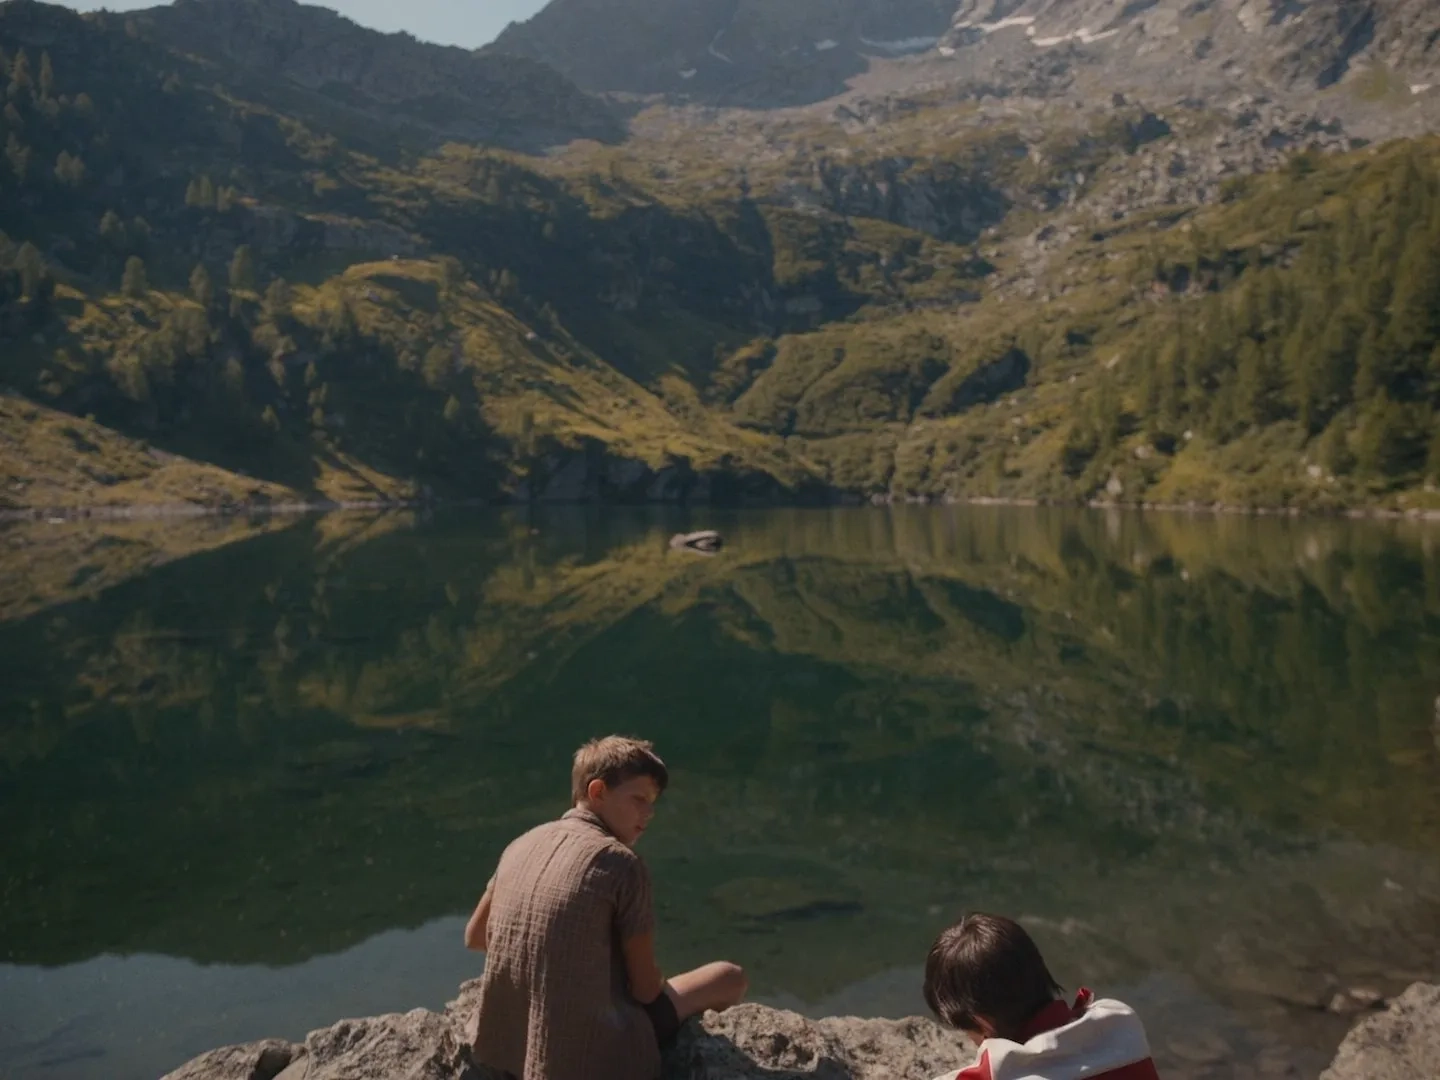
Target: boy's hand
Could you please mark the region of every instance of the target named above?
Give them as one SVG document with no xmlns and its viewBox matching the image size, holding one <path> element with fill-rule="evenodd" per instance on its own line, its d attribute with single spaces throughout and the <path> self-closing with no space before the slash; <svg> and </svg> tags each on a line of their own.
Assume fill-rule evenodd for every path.
<svg viewBox="0 0 1440 1080">
<path fill-rule="evenodd" d="M 480 900 L 465 929 L 464 940 L 467 949 L 475 951 L 488 951 L 489 937 L 489 924 L 492 901 L 493 883 L 486 891 Z"/>
</svg>

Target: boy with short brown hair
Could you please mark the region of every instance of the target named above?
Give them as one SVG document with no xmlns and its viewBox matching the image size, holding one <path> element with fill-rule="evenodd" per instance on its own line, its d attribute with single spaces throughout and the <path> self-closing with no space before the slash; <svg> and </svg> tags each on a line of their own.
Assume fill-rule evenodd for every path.
<svg viewBox="0 0 1440 1080">
<path fill-rule="evenodd" d="M 1067 1004 L 1032 938 L 1018 923 L 1004 917 L 977 913 L 968 915 L 940 935 L 927 957 L 924 988 L 926 1002 L 945 1025 L 964 1031 L 979 1047 L 979 1060 L 972 1066 L 935 1080 L 1004 1080 L 1043 1077 L 1047 1080 L 1158 1080 L 1143 1026 L 1133 1010 L 1119 1001 L 1097 998 L 1082 988 L 1073 1005 Z"/>
<path fill-rule="evenodd" d="M 465 931 L 466 947 L 487 952 L 478 1013 L 471 1030 L 475 1060 L 521 1080 L 653 1080 L 660 1072 L 660 1048 L 673 1039 L 683 1021 L 708 1009 L 722 1010 L 741 1001 L 747 985 L 741 968 L 720 962 L 665 980 L 655 960 L 653 905 L 649 872 L 633 848 L 647 828 L 669 779 L 668 770 L 648 741 L 613 736 L 588 742 L 576 752 L 572 773 L 572 809 L 559 819 L 525 833 L 507 848 Z"/>
</svg>

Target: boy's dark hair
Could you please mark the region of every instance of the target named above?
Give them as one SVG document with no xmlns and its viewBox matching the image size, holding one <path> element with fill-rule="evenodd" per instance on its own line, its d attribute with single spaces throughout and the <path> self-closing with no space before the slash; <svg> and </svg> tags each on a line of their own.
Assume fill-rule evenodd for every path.
<svg viewBox="0 0 1440 1080">
<path fill-rule="evenodd" d="M 647 741 L 614 735 L 589 741 L 575 753 L 572 774 L 572 806 L 585 798 L 589 784 L 598 778 L 610 788 L 640 776 L 647 776 L 653 779 L 662 793 L 668 785 L 668 770 L 663 761 L 654 751 L 653 744 Z"/>
<path fill-rule="evenodd" d="M 1000 916 L 972 912 L 942 933 L 933 944 L 926 961 L 924 993 L 928 1006 L 947 1025 L 965 1031 L 981 1030 L 976 1018 L 984 1018 L 993 1027 L 997 1036 L 1021 1042 L 1017 1037 L 1038 1012 L 1061 994 L 1061 988 L 1052 976 L 1032 938 L 1016 921 Z"/>
</svg>

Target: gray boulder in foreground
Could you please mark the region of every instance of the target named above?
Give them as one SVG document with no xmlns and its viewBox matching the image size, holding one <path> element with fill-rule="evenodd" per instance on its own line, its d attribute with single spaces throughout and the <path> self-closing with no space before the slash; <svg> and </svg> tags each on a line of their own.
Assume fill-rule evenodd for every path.
<svg viewBox="0 0 1440 1080">
<path fill-rule="evenodd" d="M 1387 1010 L 1369 1017 L 1355 1026 L 1343 1042 L 1331 1066 L 1322 1075 L 1321 1080 L 1436 1080 L 1440 1075 L 1440 985 L 1415 984 L 1392 1002 Z"/>
<path fill-rule="evenodd" d="M 974 1054 L 965 1038 L 918 1017 L 899 1021 L 835 1018 L 818 1021 L 757 1005 L 744 1005 L 689 1026 L 666 1060 L 665 1080 L 926 1080 L 969 1063 Z M 302 1045 L 273 1040 L 211 1051 L 171 1073 L 162 1080 L 496 1080 L 493 1074 L 474 1065 L 469 1056 L 467 1028 L 474 1014 L 478 982 L 469 982 L 443 1014 L 421 1011 L 345 1022 L 312 1033 Z M 1322 1080 L 1434 1080 L 1440 1076 L 1440 986 L 1415 984 L 1383 1012 L 1365 1019 L 1350 1033 Z"/>
</svg>

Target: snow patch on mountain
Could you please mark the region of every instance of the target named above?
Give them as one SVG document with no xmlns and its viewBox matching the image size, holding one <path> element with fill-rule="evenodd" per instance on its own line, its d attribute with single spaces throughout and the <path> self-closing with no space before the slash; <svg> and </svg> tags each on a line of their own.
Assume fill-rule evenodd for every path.
<svg viewBox="0 0 1440 1080">
<path fill-rule="evenodd" d="M 1033 16 L 1011 16 L 992 23 L 987 23 L 970 20 L 963 20 L 955 23 L 952 29 L 974 29 L 986 34 L 990 34 L 1009 28 L 1031 28 L 1036 21 Z"/>
<path fill-rule="evenodd" d="M 734 62 L 731 58 L 719 50 L 718 46 L 721 39 L 724 35 L 727 29 L 722 29 L 714 35 L 708 47 L 708 53 L 712 56 L 728 64 L 733 64 Z"/>
<path fill-rule="evenodd" d="M 896 54 L 925 51 L 936 46 L 941 39 L 937 36 L 929 36 L 915 37 L 886 41 L 876 41 L 860 35 L 859 41 L 867 47 L 890 53 Z"/>
<path fill-rule="evenodd" d="M 1034 44 L 1040 48 L 1050 48 L 1073 41 L 1088 45 L 1117 35 L 1119 31 L 1115 29 L 1098 32 L 1083 28 L 1068 34 L 1043 38 L 1036 36 L 1033 25 L 1027 32 Z"/>
</svg>

